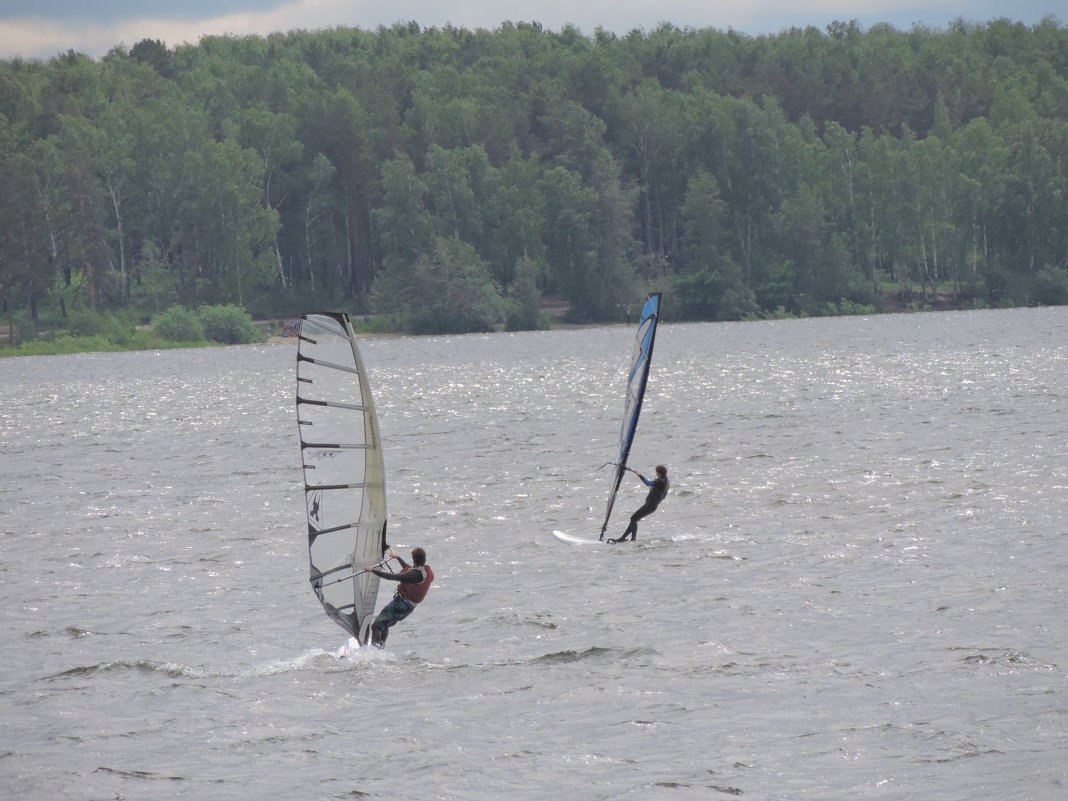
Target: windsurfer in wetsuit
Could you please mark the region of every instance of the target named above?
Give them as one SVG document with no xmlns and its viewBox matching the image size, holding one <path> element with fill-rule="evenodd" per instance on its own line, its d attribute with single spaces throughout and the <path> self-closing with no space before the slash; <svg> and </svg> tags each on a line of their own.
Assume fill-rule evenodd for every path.
<svg viewBox="0 0 1068 801">
<path fill-rule="evenodd" d="M 390 557 L 398 560 L 403 568 L 399 573 L 386 572 L 376 568 L 370 568 L 370 572 L 383 579 L 398 582 L 398 588 L 393 598 L 382 610 L 374 620 L 371 627 L 371 645 L 382 648 L 388 636 L 389 628 L 407 617 L 425 597 L 434 577 L 432 569 L 425 564 L 426 556 L 423 548 L 415 547 L 411 553 L 413 565 L 409 565 L 403 558 L 391 552 Z"/>
<path fill-rule="evenodd" d="M 657 465 L 655 469 L 658 478 L 650 481 L 637 471 L 633 471 L 643 483 L 651 488 L 643 505 L 631 516 L 629 524 L 623 535 L 616 539 L 607 539 L 609 543 L 623 542 L 629 538 L 633 542 L 636 538 L 638 521 L 655 512 L 661 502 L 667 494 L 669 487 L 669 483 L 666 465 Z"/>
</svg>

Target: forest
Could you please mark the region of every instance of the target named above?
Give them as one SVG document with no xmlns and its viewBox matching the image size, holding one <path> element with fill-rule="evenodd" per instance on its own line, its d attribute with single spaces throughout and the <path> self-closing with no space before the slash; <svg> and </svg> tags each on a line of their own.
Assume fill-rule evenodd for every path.
<svg viewBox="0 0 1068 801">
<path fill-rule="evenodd" d="M 0 61 L 0 310 L 14 331 L 62 330 L 73 316 L 115 315 L 139 325 L 175 308 L 235 306 L 260 319 L 320 308 L 373 316 L 381 330 L 439 333 L 542 328 L 545 296 L 565 304 L 572 323 L 626 320 L 649 288 L 665 291 L 665 319 L 712 321 L 869 312 L 950 305 L 969 308 L 1068 303 L 1068 28 L 1050 16 L 1034 27 L 1002 19 L 907 30 L 842 22 L 765 36 L 668 25 L 624 35 L 506 22 L 496 29 L 422 28 L 415 22 L 374 29 L 342 28 L 242 37 L 209 37 L 171 49 L 155 39 L 117 46 L 98 60 L 72 51 L 44 60 Z"/>
</svg>

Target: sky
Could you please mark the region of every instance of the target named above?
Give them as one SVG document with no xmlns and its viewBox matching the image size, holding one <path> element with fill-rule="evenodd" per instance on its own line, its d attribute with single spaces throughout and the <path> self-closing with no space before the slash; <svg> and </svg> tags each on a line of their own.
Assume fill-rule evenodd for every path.
<svg viewBox="0 0 1068 801">
<path fill-rule="evenodd" d="M 1062 24 L 1068 24 L 1067 0 L 777 0 L 0 0 L 0 59 L 47 59 L 71 49 L 98 58 L 117 45 L 131 46 L 143 39 L 159 39 L 170 47 L 186 43 L 195 44 L 204 35 L 266 35 L 276 31 L 313 30 L 342 26 L 370 29 L 413 20 L 424 28 L 445 26 L 497 29 L 503 21 L 540 23 L 548 31 L 571 25 L 588 35 L 599 28 L 622 35 L 633 29 L 652 30 L 664 21 L 680 28 L 713 28 L 757 36 L 810 25 L 823 29 L 832 22 L 855 20 L 866 29 L 881 21 L 907 31 L 915 22 L 937 29 L 958 18 L 980 23 L 1004 17 L 1031 26 L 1051 14 Z"/>
</svg>

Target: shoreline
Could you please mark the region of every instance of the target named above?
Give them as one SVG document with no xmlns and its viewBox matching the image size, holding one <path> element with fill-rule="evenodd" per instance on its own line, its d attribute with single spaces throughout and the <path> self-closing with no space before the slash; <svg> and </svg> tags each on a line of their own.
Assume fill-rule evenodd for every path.
<svg viewBox="0 0 1068 801">
<path fill-rule="evenodd" d="M 956 296 L 940 293 L 926 299 L 901 295 L 896 292 L 886 294 L 881 305 L 870 314 L 875 315 L 926 313 L 930 312 L 972 310 L 974 306 L 959 300 Z M 573 323 L 564 321 L 571 306 L 561 299 L 553 298 L 542 304 L 541 311 L 550 324 L 544 331 L 563 331 L 615 325 L 627 325 L 627 322 Z M 253 322 L 264 334 L 264 339 L 254 344 L 284 345 L 296 342 L 295 327 L 289 326 L 298 318 L 266 319 Z M 57 351 L 53 353 L 18 353 L 8 345 L 10 334 L 7 325 L 0 324 L 0 358 L 34 355 L 56 355 L 74 352 L 99 352 L 94 350 L 76 351 Z M 417 336 L 400 332 L 358 333 L 361 338 Z M 212 346 L 220 343 L 204 342 L 192 346 Z M 115 348 L 114 351 L 137 350 L 146 348 Z M 283 330 L 293 333 L 277 333 Z M 137 326 L 144 329 L 149 326 Z"/>
</svg>

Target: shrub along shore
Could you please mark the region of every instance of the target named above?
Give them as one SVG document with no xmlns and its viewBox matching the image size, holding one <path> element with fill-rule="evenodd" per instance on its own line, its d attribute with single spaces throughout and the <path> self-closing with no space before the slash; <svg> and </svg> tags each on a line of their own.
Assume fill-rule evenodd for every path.
<svg viewBox="0 0 1068 801">
<path fill-rule="evenodd" d="M 9 323 L 0 324 L 0 357 L 167 349 L 255 343 L 287 344 L 295 341 L 299 320 L 297 316 L 255 320 L 241 306 L 205 306 L 195 310 L 180 306 L 173 306 L 147 323 L 135 325 L 122 313 L 72 312 L 66 328 L 51 330 L 26 329 Z M 956 310 L 983 308 L 949 293 L 924 294 L 917 291 L 906 297 L 899 291 L 887 292 L 880 308 L 845 302 L 828 311 L 828 316 Z M 587 327 L 592 324 L 579 324 L 568 321 L 569 304 L 557 297 L 547 297 L 542 300 L 538 327 L 543 330 Z M 353 325 L 362 336 L 398 334 L 394 319 L 387 315 L 353 315 Z M 781 309 L 776 312 L 752 316 L 747 320 L 786 319 L 798 316 Z"/>
</svg>

